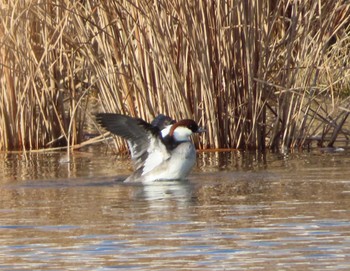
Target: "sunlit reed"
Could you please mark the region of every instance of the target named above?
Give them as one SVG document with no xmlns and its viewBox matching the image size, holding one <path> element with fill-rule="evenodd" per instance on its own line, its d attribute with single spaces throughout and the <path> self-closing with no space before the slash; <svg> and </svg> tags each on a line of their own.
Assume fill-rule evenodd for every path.
<svg viewBox="0 0 350 271">
<path fill-rule="evenodd" d="M 345 1 L 324 0 L 288 1 L 237 0 L 219 1 L 78 1 L 1 1 L 0 32 L 0 150 L 24 149 L 28 150 L 61 146 L 84 146 L 87 123 L 93 124 L 94 104 L 98 103 L 101 111 L 118 112 L 151 120 L 159 112 L 177 119 L 188 117 L 198 120 L 208 130 L 205 135 L 197 139 L 199 148 L 276 148 L 302 147 L 312 141 L 332 145 L 341 134 L 348 137 L 348 131 L 344 129 L 349 112 L 349 31 L 349 4 Z M 115 141 L 118 148 L 124 148 L 123 141 Z"/>
</svg>

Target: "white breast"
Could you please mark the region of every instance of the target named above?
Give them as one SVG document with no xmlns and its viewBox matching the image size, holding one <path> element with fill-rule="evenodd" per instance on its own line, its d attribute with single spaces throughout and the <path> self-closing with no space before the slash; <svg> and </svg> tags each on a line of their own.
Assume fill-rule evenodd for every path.
<svg viewBox="0 0 350 271">
<path fill-rule="evenodd" d="M 183 142 L 176 147 L 170 154 L 170 158 L 159 165 L 151 171 L 143 175 L 143 182 L 151 182 L 155 180 L 167 180 L 182 179 L 186 178 L 195 164 L 196 160 L 196 152 L 194 146 L 191 142 Z"/>
</svg>

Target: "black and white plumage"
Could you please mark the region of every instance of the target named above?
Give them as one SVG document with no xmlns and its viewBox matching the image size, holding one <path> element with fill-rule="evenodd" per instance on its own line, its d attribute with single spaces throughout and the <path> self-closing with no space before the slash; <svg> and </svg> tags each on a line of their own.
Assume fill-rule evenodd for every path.
<svg viewBox="0 0 350 271">
<path fill-rule="evenodd" d="M 193 133 L 199 133 L 204 131 L 194 120 L 188 119 L 181 120 L 177 122 L 164 115 L 159 115 L 153 120 L 151 124 L 141 119 L 119 114 L 105 113 L 101 113 L 96 115 L 97 122 L 107 130 L 127 140 L 129 148 L 131 153 L 131 157 L 134 162 L 135 170 L 133 174 L 126 179 L 126 181 L 140 181 L 145 183 L 160 180 L 184 179 L 188 176 L 196 161 L 196 153 L 195 148 L 190 138 Z"/>
</svg>

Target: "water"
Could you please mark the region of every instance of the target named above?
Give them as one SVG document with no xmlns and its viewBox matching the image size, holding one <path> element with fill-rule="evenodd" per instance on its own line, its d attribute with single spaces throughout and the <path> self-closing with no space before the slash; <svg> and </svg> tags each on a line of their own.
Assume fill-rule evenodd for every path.
<svg viewBox="0 0 350 271">
<path fill-rule="evenodd" d="M 317 151 L 284 155 L 280 154 L 256 154 L 237 152 L 199 154 L 198 165 L 187 181 L 177 182 L 163 182 L 150 185 L 128 184 L 120 182 L 130 171 L 131 165 L 127 157 L 119 157 L 97 149 L 74 153 L 70 163 L 63 163 L 62 153 L 57 152 L 32 154 L 25 156 L 21 154 L 1 154 L 0 163 L 0 269 L 5 270 L 252 270 L 350 270 L 350 150 L 337 153 L 324 153 Z"/>
</svg>

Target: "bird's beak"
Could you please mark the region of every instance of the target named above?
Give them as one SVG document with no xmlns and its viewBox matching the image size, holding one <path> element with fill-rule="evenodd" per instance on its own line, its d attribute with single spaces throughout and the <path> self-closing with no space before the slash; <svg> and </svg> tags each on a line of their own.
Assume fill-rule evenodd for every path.
<svg viewBox="0 0 350 271">
<path fill-rule="evenodd" d="M 202 127 L 199 127 L 197 131 L 197 133 L 202 133 L 206 131 L 207 130 Z"/>
</svg>

